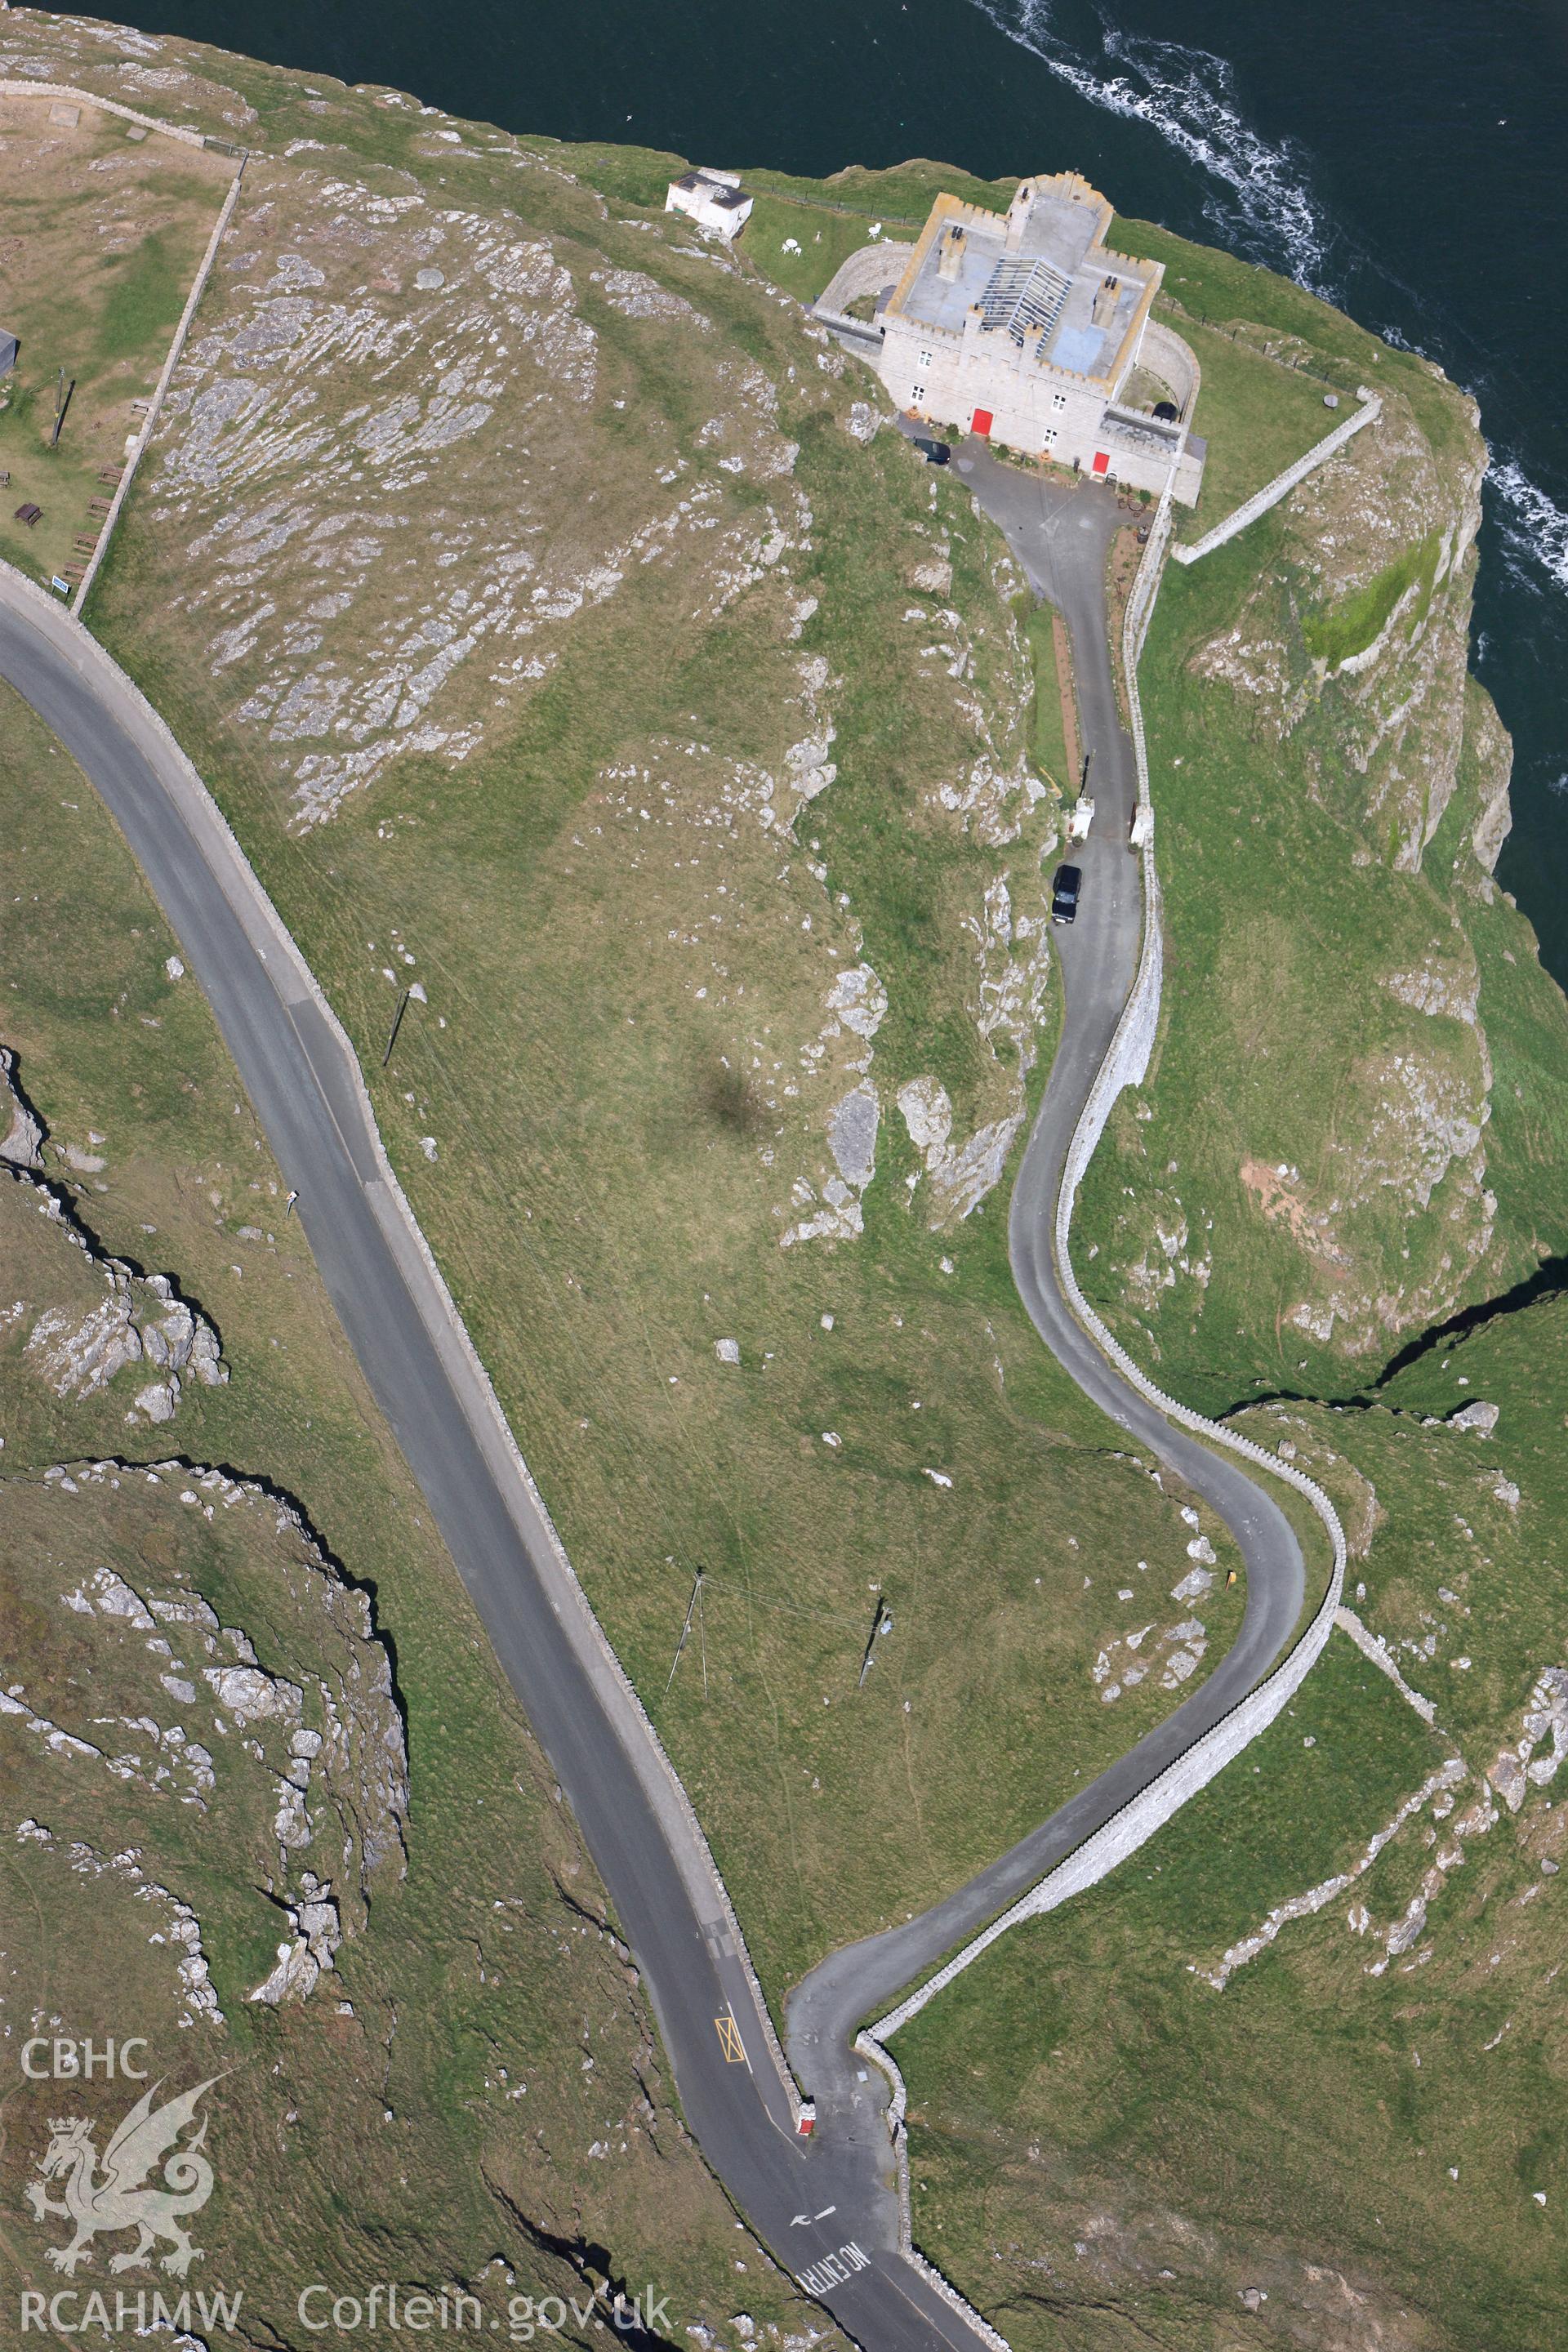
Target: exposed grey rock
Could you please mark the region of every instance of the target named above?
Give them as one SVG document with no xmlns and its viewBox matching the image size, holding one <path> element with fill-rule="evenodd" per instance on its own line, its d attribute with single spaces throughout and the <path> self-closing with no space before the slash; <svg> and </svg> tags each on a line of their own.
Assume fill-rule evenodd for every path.
<svg viewBox="0 0 1568 2352">
<path fill-rule="evenodd" d="M 324 1971 L 332 1968 L 335 1953 L 343 1939 L 338 1906 L 331 1897 L 330 1886 L 322 1885 L 308 1872 L 302 1881 L 306 1900 L 283 1906 L 294 1932 L 293 1940 L 279 1942 L 276 1966 L 247 1999 L 275 2006 L 308 1999 Z"/>
<path fill-rule="evenodd" d="M 311 1843 L 312 1832 L 301 1789 L 292 1781 L 283 1780 L 279 1785 L 279 1809 L 274 1818 L 273 1830 L 280 1847 L 286 1851 L 302 1848 Z"/>
<path fill-rule="evenodd" d="M 1215 1581 L 1214 1574 L 1205 1567 L 1199 1565 L 1189 1570 L 1171 1591 L 1171 1598 L 1184 1601 L 1195 1601 L 1211 1588 Z M 1211 1550 L 1208 1556 L 1212 1559 L 1214 1556 Z"/>
<path fill-rule="evenodd" d="M 912 1142 L 921 1150 L 940 1208 L 932 1225 L 960 1221 L 978 1206 L 1000 1179 L 1005 1159 L 1022 1121 L 1023 1110 L 978 1129 L 964 1146 L 955 1149 L 950 1143 L 953 1112 L 946 1090 L 928 1076 L 907 1082 L 896 1097 Z"/>
<path fill-rule="evenodd" d="M 11 1050 L 0 1046 L 0 1120 L 6 1131 L 0 1139 L 0 1160 L 20 1168 L 36 1169 L 42 1165 L 41 1149 L 44 1139 L 43 1126 L 23 1101 L 15 1078 L 16 1058 Z"/>
<path fill-rule="evenodd" d="M 864 962 L 838 971 L 826 1001 L 828 1012 L 837 1013 L 843 1025 L 868 1041 L 873 1038 L 887 1013 L 889 1001 L 887 992 L 872 967 Z"/>
<path fill-rule="evenodd" d="M 304 1694 L 297 1685 L 273 1676 L 258 1666 L 206 1667 L 202 1674 L 222 1706 L 241 1726 L 265 1718 L 290 1718 L 299 1717 Z"/>
<path fill-rule="evenodd" d="M 101 1391 L 121 1370 L 142 1359 L 141 1336 L 132 1323 L 128 1275 L 121 1286 L 111 1282 L 110 1296 L 77 1320 L 64 1308 L 47 1309 L 36 1321 L 25 1349 L 49 1387 L 60 1397 L 82 1398 Z"/>
<path fill-rule="evenodd" d="M 0 1714 L 13 1716 L 58 1765 L 59 1801 L 68 1802 L 84 1773 L 167 1794 L 205 1810 L 227 1775 L 260 1772 L 277 1848 L 254 1859 L 258 1882 L 276 1891 L 291 1931 L 272 1970 L 250 1997 L 268 2003 L 305 1999 L 331 1964 L 339 1943 L 364 1927 L 374 1870 L 386 1857 L 401 1864 L 407 1796 L 405 1749 L 386 1650 L 377 1633 L 367 1594 L 345 1581 L 295 1507 L 250 1483 L 172 1461 L 136 1468 L 109 1460 L 47 1470 L 44 1484 L 68 1512 L 87 1488 L 132 1482 L 167 1489 L 169 1503 L 210 1518 L 237 1510 L 253 1515 L 278 1546 L 268 1565 L 286 1606 L 257 1638 L 270 1649 L 284 1626 L 298 1626 L 298 1641 L 280 1653 L 297 1680 L 260 1658 L 241 1628 L 223 1625 L 213 1605 L 150 1545 L 140 1591 L 105 1566 L 58 1597 L 79 1618 L 100 1621 L 95 1638 L 121 1672 L 148 1676 L 133 1703 L 142 1712 L 105 1717 L 88 1685 L 62 1690 L 51 1711 L 79 1708 L 79 1728 L 120 1726 L 122 1753 L 81 1738 L 27 1703 L 20 1685 L 0 1674 Z M 145 1889 L 137 1869 L 134 1891 L 172 1906 L 163 1935 L 176 1958 L 181 2000 L 191 2019 L 216 2014 L 195 1913 L 164 1889 Z M 198 1705 L 204 1683 L 235 1736 L 204 1746 L 178 1720 L 168 1723 L 164 1692 L 184 1709 Z M 209 1662 L 187 1675 L 158 1626 L 167 1626 L 184 1653 L 205 1650 Z M 333 1885 L 298 1865 L 304 1854 L 331 1856 Z M 55 1813 L 35 1796 L 28 1821 Z M 23 1843 L 49 1844 L 19 1830 Z M 219 1663 L 222 1643 L 236 1662 Z"/>
<path fill-rule="evenodd" d="M 228 1377 L 227 1369 L 222 1362 L 216 1334 L 205 1319 L 195 1318 L 192 1331 L 187 1369 L 194 1377 L 208 1387 L 226 1383 Z"/>
<path fill-rule="evenodd" d="M 151 1422 L 160 1423 L 170 1422 L 175 1413 L 180 1391 L 178 1380 L 171 1376 L 167 1381 L 150 1384 L 138 1392 L 135 1402 L 136 1410 Z"/>
<path fill-rule="evenodd" d="M 144 1363 L 164 1377 L 142 1386 L 127 1418 L 162 1423 L 171 1420 L 180 1402 L 182 1371 L 212 1387 L 228 1381 L 216 1333 L 196 1310 L 177 1297 L 173 1280 L 166 1274 L 137 1275 L 127 1264 L 104 1253 L 39 1175 L 43 1136 L 40 1125 L 22 1102 L 14 1079 L 15 1056 L 0 1046 L 0 1121 L 9 1121 L 2 1156 L 28 1188 L 35 1206 L 69 1246 L 82 1253 L 101 1277 L 105 1295 L 90 1308 L 47 1307 L 36 1317 L 24 1350 L 26 1358 L 58 1397 L 80 1400 L 103 1391 L 123 1370 Z M 61 1155 L 73 1166 L 100 1168 L 104 1162 L 68 1147 Z"/>
<path fill-rule="evenodd" d="M 827 1124 L 828 1143 L 843 1181 L 862 1192 L 873 1178 L 879 1109 L 876 1088 L 864 1080 L 841 1100 L 829 1114 Z"/>
</svg>

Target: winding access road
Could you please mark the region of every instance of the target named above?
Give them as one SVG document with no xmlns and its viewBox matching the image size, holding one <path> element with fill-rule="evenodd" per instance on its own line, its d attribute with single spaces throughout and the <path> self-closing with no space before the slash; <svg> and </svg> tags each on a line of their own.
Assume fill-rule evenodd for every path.
<svg viewBox="0 0 1568 2352">
<path fill-rule="evenodd" d="M 119 824 L 209 1003 L 268 1139 L 349 1342 L 425 1496 L 503 1667 L 570 1802 L 647 1985 L 689 2124 L 733 2201 L 777 2258 L 868 2352 L 973 2352 L 982 2336 L 962 2305 L 901 2254 L 885 2083 L 851 2053 L 856 2027 L 1050 1868 L 1250 1689 L 1288 1640 L 1300 1612 L 1304 1569 L 1294 1532 L 1276 1505 L 1237 1467 L 1173 1429 L 1110 1368 L 1071 1316 L 1058 1282 L 1050 1235 L 1065 1151 L 1131 986 L 1142 925 L 1139 866 L 1125 845 L 1137 788 L 1131 747 L 1120 724 L 1107 646 L 1104 575 L 1115 502 L 1087 486 L 1064 495 L 1003 467 L 971 444 L 959 467 L 1005 530 L 1031 581 L 1068 619 L 1098 816 L 1082 851 L 1083 910 L 1060 941 L 1066 1003 L 1063 1035 L 1014 1192 L 1010 1246 L 1019 1289 L 1042 1336 L 1088 1396 L 1206 1498 L 1236 1535 L 1248 1570 L 1246 1617 L 1237 1644 L 1189 1700 L 1114 1766 L 973 1881 L 912 1923 L 830 1956 L 797 1990 L 787 2009 L 795 2077 L 819 2105 L 816 2137 L 803 2141 L 755 1983 L 694 1815 L 588 1609 L 384 1158 L 352 1048 L 191 765 L 138 691 L 70 614 L 0 565 L 0 670 L 74 757 Z"/>
<path fill-rule="evenodd" d="M 1237 1463 L 1178 1430 L 1125 1381 L 1079 1325 L 1062 1293 L 1053 1245 L 1057 1201 L 1068 1149 L 1137 973 L 1143 916 L 1140 861 L 1127 845 L 1138 793 L 1133 746 L 1121 720 L 1110 651 L 1105 588 L 1110 540 L 1128 517 L 1104 488 L 1060 485 L 1000 464 L 973 441 L 962 444 L 955 462 L 980 503 L 1003 530 L 1032 587 L 1058 608 L 1068 624 L 1095 815 L 1088 839 L 1064 853 L 1083 870 L 1082 898 L 1075 924 L 1055 929 L 1066 1004 L 1061 1037 L 1012 1193 L 1009 1253 L 1018 1291 L 1039 1333 L 1083 1393 L 1209 1504 L 1232 1532 L 1247 1565 L 1247 1608 L 1235 1644 L 1194 1692 L 1113 1765 L 947 1899 L 904 1925 L 830 1955 L 794 1990 L 787 2006 L 787 2048 L 798 2076 L 812 2084 L 825 2112 L 883 2098 L 850 2049 L 857 2028 L 1027 1891 L 1247 1696 L 1287 1645 L 1301 1614 L 1306 1579 L 1299 1540 L 1284 1511 Z"/>
</svg>

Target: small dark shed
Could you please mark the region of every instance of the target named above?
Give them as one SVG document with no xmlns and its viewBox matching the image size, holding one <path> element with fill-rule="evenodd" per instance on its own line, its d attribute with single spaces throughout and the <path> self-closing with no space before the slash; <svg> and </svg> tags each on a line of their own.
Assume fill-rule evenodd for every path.
<svg viewBox="0 0 1568 2352">
<path fill-rule="evenodd" d="M 6 373 L 15 366 L 18 353 L 18 341 L 15 335 L 0 328 L 0 375 Z"/>
</svg>

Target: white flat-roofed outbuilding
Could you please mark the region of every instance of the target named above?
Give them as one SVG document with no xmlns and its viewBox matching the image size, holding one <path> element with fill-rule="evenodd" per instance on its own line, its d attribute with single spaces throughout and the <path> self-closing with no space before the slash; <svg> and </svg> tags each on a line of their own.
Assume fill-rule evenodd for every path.
<svg viewBox="0 0 1568 2352">
<path fill-rule="evenodd" d="M 704 234 L 733 241 L 751 215 L 755 200 L 742 189 L 739 173 L 706 167 L 691 169 L 668 184 L 665 209 L 689 215 Z"/>
</svg>

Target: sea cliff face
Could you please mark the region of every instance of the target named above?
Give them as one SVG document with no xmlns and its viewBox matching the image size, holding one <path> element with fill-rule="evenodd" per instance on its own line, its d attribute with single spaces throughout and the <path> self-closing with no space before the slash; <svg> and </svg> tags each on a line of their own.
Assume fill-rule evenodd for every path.
<svg viewBox="0 0 1568 2352">
<path fill-rule="evenodd" d="M 1531 1271 L 1561 1234 L 1532 1173 L 1542 1124 L 1561 1118 L 1568 1044 L 1562 995 L 1538 965 L 1533 935 L 1491 877 L 1509 822 L 1510 740 L 1468 665 L 1485 449 L 1475 404 L 1426 362 L 1383 349 L 1327 310 L 1256 274 L 1259 309 L 1300 302 L 1306 359 L 1352 356 L 1381 398 L 1381 415 L 1268 514 L 1215 553 L 1165 579 L 1142 674 L 1172 973 L 1161 1050 L 1142 1097 L 1124 1105 L 1084 1195 L 1085 1238 L 1102 1298 L 1143 1330 L 1142 1342 L 1224 1402 L 1259 1386 L 1337 1391 L 1362 1385 L 1415 1335 Z"/>
<path fill-rule="evenodd" d="M 1458 787 L 1465 733 L 1473 559 L 1486 456 L 1473 403 L 1451 394 L 1452 449 L 1442 457 L 1405 397 L 1390 394 L 1376 424 L 1303 484 L 1281 512 L 1273 562 L 1248 592 L 1235 624 L 1201 645 L 1191 659 L 1195 675 L 1254 706 L 1254 740 L 1294 756 L 1298 786 L 1338 822 L 1352 866 L 1417 875 Z M 1386 1353 L 1411 1330 L 1450 1312 L 1492 1242 L 1498 1202 L 1487 1181 L 1486 1129 L 1491 1116 L 1492 1062 L 1479 1010 L 1480 969 L 1458 914 L 1412 959 L 1371 919 L 1346 961 L 1408 1015 L 1372 1013 L 1362 1045 L 1335 1075 L 1339 1110 L 1313 1179 L 1264 1158 L 1265 1137 L 1241 1167 L 1242 1181 L 1263 1217 L 1294 1242 L 1303 1258 L 1301 1297 L 1287 1305 L 1286 1323 L 1353 1358 Z M 1501 784 L 1478 809 L 1449 873 L 1477 891 L 1500 844 L 1507 768 Z"/>
<path fill-rule="evenodd" d="M 1256 580 L 1233 624 L 1194 655 L 1196 671 L 1251 698 L 1267 740 L 1299 740 L 1309 790 L 1364 836 L 1362 854 L 1379 856 L 1402 872 L 1417 872 L 1458 784 L 1476 542 L 1487 454 L 1474 402 L 1445 386 L 1451 429 L 1446 451 L 1435 446 L 1405 395 L 1388 391 L 1377 424 L 1299 487 L 1281 512 L 1275 562 Z M 1503 837 L 1499 795 L 1475 853 L 1490 870 Z"/>
</svg>

